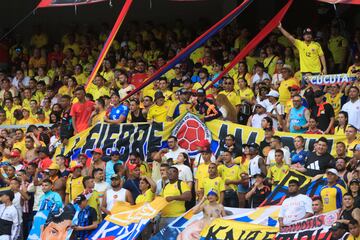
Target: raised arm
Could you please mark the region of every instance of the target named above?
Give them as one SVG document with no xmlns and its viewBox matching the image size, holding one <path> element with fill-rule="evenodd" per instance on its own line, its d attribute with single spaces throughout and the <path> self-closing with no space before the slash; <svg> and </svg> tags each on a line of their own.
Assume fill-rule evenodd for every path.
<svg viewBox="0 0 360 240">
<path fill-rule="evenodd" d="M 295 44 L 295 40 L 297 40 L 289 33 L 283 28 L 281 22 L 280 22 L 278 26 L 278 28 L 283 35 L 293 44 Z"/>
</svg>

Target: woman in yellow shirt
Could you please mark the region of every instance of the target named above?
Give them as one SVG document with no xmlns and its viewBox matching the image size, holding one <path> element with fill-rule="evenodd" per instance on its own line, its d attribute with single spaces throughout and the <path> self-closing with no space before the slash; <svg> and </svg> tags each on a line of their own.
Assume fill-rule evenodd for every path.
<svg viewBox="0 0 360 240">
<path fill-rule="evenodd" d="M 238 90 L 238 94 L 240 97 L 240 102 L 242 103 L 246 102 L 245 103 L 252 105 L 254 104 L 256 100 L 255 99 L 254 93 L 250 87 L 249 86 L 247 80 L 243 78 L 239 78 L 238 81 L 238 85 L 239 89 Z"/>
<path fill-rule="evenodd" d="M 335 128 L 335 130 L 334 135 L 338 136 L 339 135 L 345 135 L 345 131 L 348 125 L 348 113 L 344 111 L 340 111 L 338 115 L 338 124 Z"/>
<path fill-rule="evenodd" d="M 252 75 L 248 72 L 248 67 L 246 63 L 247 62 L 241 61 L 243 62 L 239 62 L 238 67 L 236 74 L 235 73 L 232 77 L 237 83 L 239 79 L 244 79 L 246 80 L 248 85 L 250 84 L 251 78 Z M 237 84 L 234 86 L 235 90 L 239 90 L 239 84 Z"/>
<path fill-rule="evenodd" d="M 146 202 L 152 202 L 154 199 L 155 194 L 156 190 L 156 184 L 150 177 L 146 176 L 142 176 L 140 180 L 139 187 L 140 191 L 141 189 L 141 194 L 137 197 L 135 203 L 138 204 Z"/>
</svg>

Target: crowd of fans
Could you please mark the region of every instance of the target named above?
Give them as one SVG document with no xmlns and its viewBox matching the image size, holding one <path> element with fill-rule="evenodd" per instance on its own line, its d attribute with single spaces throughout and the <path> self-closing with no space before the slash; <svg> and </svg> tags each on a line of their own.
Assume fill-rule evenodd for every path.
<svg viewBox="0 0 360 240">
<path fill-rule="evenodd" d="M 359 239 L 360 208 L 359 185 L 360 141 L 357 136 L 360 126 L 360 30 L 347 31 L 340 20 L 332 22 L 321 31 L 316 32 L 309 28 L 292 35 L 280 25 L 270 35 L 225 77 L 209 88 L 211 83 L 251 38 L 248 29 L 234 24 L 226 28 L 159 79 L 125 101 L 120 101 L 190 42 L 194 34 L 179 20 L 173 28 L 148 22 L 143 25 L 135 23 L 114 42 L 100 71 L 85 90 L 84 86 L 107 36 L 106 24 L 100 34 L 83 28 L 81 32 L 73 28 L 54 43 L 39 25 L 28 42 L 19 36 L 5 40 L 6 52 L 2 52 L 0 75 L 0 126 L 1 186 L 11 188 L 1 194 L 0 221 L 1 239 L 26 239 L 37 211 L 47 210 L 56 215 L 62 207 L 70 203 L 77 203 L 81 209 L 79 224 L 73 227 L 75 239 L 86 239 L 104 217 L 110 214 L 115 201 L 123 201 L 132 204 L 152 201 L 158 195 L 165 197 L 169 203 L 142 233 L 142 238 L 147 239 L 196 204 L 195 212 L 203 211 L 207 222 L 227 214 L 223 207 L 258 207 L 291 168 L 311 177 L 327 176 L 327 183 L 319 196 L 313 199 L 299 193 L 299 181 L 290 181 L 288 198 L 283 202 L 279 218 L 280 228 L 297 220 L 341 208 L 338 222 L 332 227 L 334 234 L 349 234 L 355 239 Z M 231 134 L 224 139 L 226 150 L 215 156 L 206 140 L 199 139 L 198 146 L 199 154 L 193 159 L 178 145 L 177 138 L 172 135 L 168 140 L 168 147 L 151 153 L 144 159 L 135 151 L 126 160 L 115 148 L 108 157 L 101 149 L 93 149 L 91 158 L 84 154 L 72 161 L 65 155 L 54 155 L 55 149 L 68 145 L 69 138 L 101 121 L 111 124 L 171 121 L 187 111 L 197 114 L 203 122 L 218 119 L 264 129 L 266 138 L 260 143 L 242 144 Z M 319 136 L 313 151 L 309 151 L 301 134 L 294 139 L 295 150 L 290 152 L 275 131 L 343 136 L 345 140 L 336 144 L 336 154 L 332 156 L 326 136 Z M 310 75 L 345 73 L 356 79 L 346 84 L 323 86 L 311 84 Z"/>
</svg>

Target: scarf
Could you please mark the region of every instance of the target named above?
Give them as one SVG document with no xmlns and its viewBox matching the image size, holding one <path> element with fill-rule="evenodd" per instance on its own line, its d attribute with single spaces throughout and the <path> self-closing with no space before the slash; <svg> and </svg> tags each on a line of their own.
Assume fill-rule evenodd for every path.
<svg viewBox="0 0 360 240">
<path fill-rule="evenodd" d="M 320 104 L 317 104 L 318 109 L 317 116 L 318 118 L 321 114 L 321 112 L 325 110 L 324 106 L 326 106 L 324 105 L 329 103 L 326 102 L 324 102 Z"/>
</svg>

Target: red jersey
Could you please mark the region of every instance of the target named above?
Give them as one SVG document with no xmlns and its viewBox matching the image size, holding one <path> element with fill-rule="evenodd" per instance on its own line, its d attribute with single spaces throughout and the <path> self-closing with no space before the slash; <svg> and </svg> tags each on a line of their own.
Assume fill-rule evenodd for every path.
<svg viewBox="0 0 360 240">
<path fill-rule="evenodd" d="M 130 80 L 130 83 L 136 87 L 136 88 L 140 86 L 148 76 L 146 73 L 136 73 L 134 74 L 133 74 Z"/>
<path fill-rule="evenodd" d="M 70 114 L 74 119 L 75 116 L 75 124 L 74 122 L 77 132 L 79 133 L 84 130 L 88 128 L 88 122 L 93 110 L 94 110 L 94 102 L 90 101 L 86 101 L 83 103 L 78 102 L 72 105 L 71 109 Z"/>
</svg>

